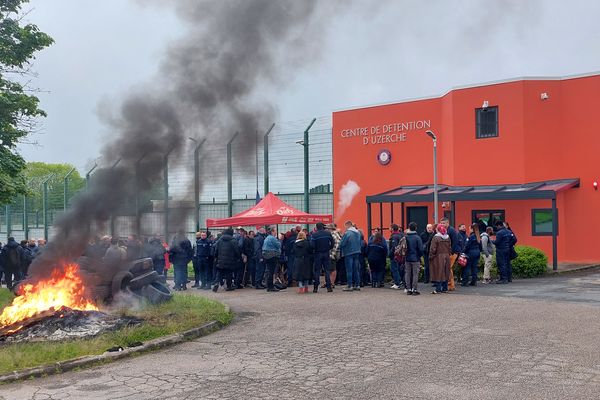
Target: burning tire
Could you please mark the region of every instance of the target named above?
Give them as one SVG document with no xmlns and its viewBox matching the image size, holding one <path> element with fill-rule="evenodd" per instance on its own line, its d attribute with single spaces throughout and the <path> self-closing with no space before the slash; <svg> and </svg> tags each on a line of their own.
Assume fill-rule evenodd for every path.
<svg viewBox="0 0 600 400">
<path fill-rule="evenodd" d="M 133 290 L 129 287 L 127 287 L 123 292 L 129 295 L 133 298 L 139 301 L 142 301 L 144 298 L 142 296 L 140 291 L 138 290 Z"/>
<path fill-rule="evenodd" d="M 132 279 L 129 283 L 129 288 L 133 290 L 140 289 L 147 285 L 151 284 L 151 283 L 156 281 L 158 277 L 157 271 L 151 271 L 136 277 Z"/>
<path fill-rule="evenodd" d="M 174 296 L 166 286 L 158 282 L 154 282 L 144 287 L 141 290 L 142 296 L 148 300 L 152 304 L 157 304 L 168 301 Z"/>
<path fill-rule="evenodd" d="M 126 289 L 130 282 L 133 278 L 133 276 L 130 272 L 126 271 L 121 271 L 116 274 L 113 279 L 111 287 L 112 289 L 112 294 L 113 298 L 117 293 Z"/>
<path fill-rule="evenodd" d="M 137 275 L 144 273 L 149 272 L 153 270 L 153 263 L 151 258 L 143 258 L 134 261 L 130 263 L 128 269 L 132 274 Z"/>
</svg>

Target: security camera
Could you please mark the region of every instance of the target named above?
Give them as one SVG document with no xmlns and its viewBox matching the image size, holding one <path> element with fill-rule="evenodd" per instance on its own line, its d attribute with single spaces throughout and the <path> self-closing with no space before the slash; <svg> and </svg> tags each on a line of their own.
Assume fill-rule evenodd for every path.
<svg viewBox="0 0 600 400">
<path fill-rule="evenodd" d="M 545 92 L 544 92 L 540 94 L 540 99 L 543 100 L 547 100 L 549 97 L 549 95 Z"/>
<path fill-rule="evenodd" d="M 485 101 L 483 101 L 482 107 L 483 109 L 487 109 L 489 107 L 489 103 L 486 99 Z"/>
</svg>

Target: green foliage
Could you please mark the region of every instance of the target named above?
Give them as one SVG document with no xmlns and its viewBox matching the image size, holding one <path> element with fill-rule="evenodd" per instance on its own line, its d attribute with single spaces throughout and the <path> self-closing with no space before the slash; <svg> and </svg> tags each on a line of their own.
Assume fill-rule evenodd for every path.
<svg viewBox="0 0 600 400">
<path fill-rule="evenodd" d="M 42 202 L 43 198 L 42 191 L 42 182 L 49 177 L 53 176 L 48 183 L 48 203 L 49 209 L 62 209 L 64 205 L 64 177 L 70 172 L 73 167 L 71 164 L 55 164 L 39 162 L 28 162 L 22 174 L 29 183 L 29 208 L 31 211 L 40 210 L 43 208 Z M 69 177 L 68 186 L 68 199 L 71 199 L 74 195 L 85 187 L 85 181 L 76 169 Z M 20 202 L 16 207 L 21 207 Z"/>
<path fill-rule="evenodd" d="M 226 324 L 231 322 L 233 315 L 229 312 L 225 312 L 225 307 L 218 302 L 197 296 L 176 294 L 172 301 L 158 305 L 147 305 L 141 311 L 130 313 L 145 320 L 141 325 L 125 328 L 115 332 L 107 333 L 91 339 L 56 342 L 38 342 L 14 344 L 6 344 L 2 346 L 2 357 L 0 357 L 0 374 L 22 369 L 44 365 L 86 355 L 96 355 L 104 353 L 108 348 L 119 346 L 126 347 L 136 342 L 143 342 L 163 336 L 193 328 L 213 320 Z"/>
<path fill-rule="evenodd" d="M 39 100 L 36 96 L 29 94 L 31 89 L 14 80 L 8 79 L 7 75 L 21 78 L 30 74 L 31 61 L 34 57 L 34 53 L 52 44 L 54 40 L 31 24 L 21 25 L 21 6 L 28 0 L 0 0 L 0 188 L 0 204 L 8 202 L 17 194 L 22 194 L 26 192 L 25 178 L 20 173 L 25 167 L 24 159 L 16 152 L 16 145 L 34 129 L 37 118 L 46 116 L 45 112 L 38 107 Z"/>
<path fill-rule="evenodd" d="M 513 274 L 522 277 L 533 277 L 542 275 L 546 272 L 548 263 L 548 257 L 540 250 L 534 247 L 528 246 L 514 246 L 518 256 L 516 259 L 512 260 Z"/>
</svg>

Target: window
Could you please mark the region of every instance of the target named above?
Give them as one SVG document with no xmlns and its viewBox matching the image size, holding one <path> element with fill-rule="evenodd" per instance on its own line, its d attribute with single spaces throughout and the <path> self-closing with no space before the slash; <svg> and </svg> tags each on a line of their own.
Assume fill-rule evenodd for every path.
<svg viewBox="0 0 600 400">
<path fill-rule="evenodd" d="M 480 108 L 476 109 L 476 139 L 486 138 L 497 137 L 499 136 L 498 129 L 498 109 L 497 105 L 492 107 Z"/>
<path fill-rule="evenodd" d="M 487 227 L 492 227 L 495 231 L 496 229 L 495 225 L 497 221 L 505 222 L 505 210 L 472 210 L 472 223 L 478 223 L 480 232 L 484 232 Z"/>
<path fill-rule="evenodd" d="M 552 236 L 552 228 L 553 222 L 552 209 L 532 209 L 532 236 Z M 558 228 L 557 230 L 557 236 L 558 234 Z"/>
</svg>

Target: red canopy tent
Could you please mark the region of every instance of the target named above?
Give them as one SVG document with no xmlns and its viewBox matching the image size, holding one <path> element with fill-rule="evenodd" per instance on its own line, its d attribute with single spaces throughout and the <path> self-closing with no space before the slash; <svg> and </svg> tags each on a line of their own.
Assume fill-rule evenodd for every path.
<svg viewBox="0 0 600 400">
<path fill-rule="evenodd" d="M 251 208 L 229 218 L 219 219 L 207 219 L 206 224 L 208 228 L 215 227 L 244 226 L 259 225 L 292 224 L 313 224 L 319 222 L 328 223 L 332 223 L 332 215 L 323 215 L 309 214 L 298 210 L 279 199 L 273 193 L 269 192 L 260 202 Z"/>
</svg>

